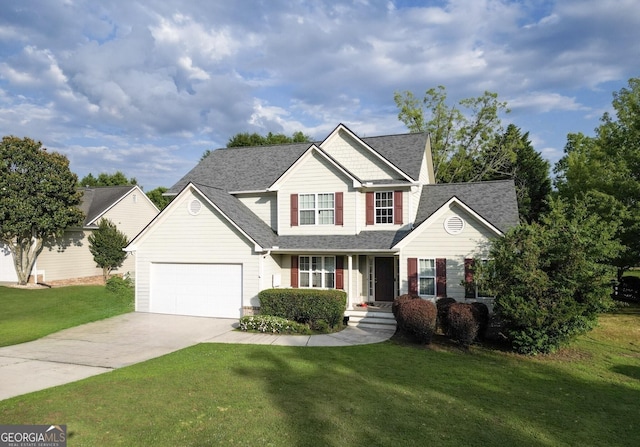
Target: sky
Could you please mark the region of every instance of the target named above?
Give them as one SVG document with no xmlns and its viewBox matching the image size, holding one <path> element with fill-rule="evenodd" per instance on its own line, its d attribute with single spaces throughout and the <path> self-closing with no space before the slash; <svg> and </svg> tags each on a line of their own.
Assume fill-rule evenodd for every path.
<svg viewBox="0 0 640 447">
<path fill-rule="evenodd" d="M 340 122 L 362 137 L 406 132 L 393 99 L 395 91 L 410 91 L 420 98 L 432 87 L 445 85 L 450 104 L 491 91 L 512 110 L 502 118 L 503 126 L 512 123 L 528 134 L 535 149 L 553 164 L 562 156 L 567 134 L 578 132 L 593 135 L 603 113 L 611 110 L 612 94 L 627 86 L 629 78 L 640 77 L 640 4 L 635 0 L 453 0 L 433 1 L 387 0 L 319 1 L 249 0 L 100 0 L 5 0 L 0 3 L 0 134 L 32 138 L 69 157 L 71 170 L 78 175 L 121 172 L 136 179 L 146 192 L 159 186 L 170 187 L 194 166 L 205 151 L 225 146 L 230 137 L 241 132 L 303 133 L 322 141 Z"/>
</svg>

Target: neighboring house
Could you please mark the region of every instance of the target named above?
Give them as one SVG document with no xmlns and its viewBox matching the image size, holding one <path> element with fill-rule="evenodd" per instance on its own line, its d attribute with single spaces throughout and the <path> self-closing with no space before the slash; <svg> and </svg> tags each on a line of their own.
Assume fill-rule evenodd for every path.
<svg viewBox="0 0 640 447">
<path fill-rule="evenodd" d="M 513 181 L 454 184 L 435 184 L 428 134 L 420 133 L 360 138 L 341 124 L 323 142 L 254 147 L 216 149 L 168 191 L 178 196 L 126 247 L 136 259 L 136 311 L 236 318 L 259 307 L 258 292 L 271 287 L 337 288 L 347 291 L 349 309 L 362 302 L 391 301 L 400 294 L 411 292 L 431 300 L 444 296 L 465 300 L 465 279 L 470 279 L 470 259 L 486 257 L 488 242 L 519 222 Z"/>
<path fill-rule="evenodd" d="M 139 186 L 90 187 L 82 188 L 83 195 L 80 208 L 86 216 L 82 228 L 73 228 L 66 231 L 62 237 L 54 241 L 46 241 L 33 269 L 32 274 L 38 272 L 38 282 L 52 282 L 102 276 L 102 269 L 97 267 L 89 248 L 88 236 L 98 228 L 99 221 L 103 218 L 111 220 L 130 240 L 144 228 L 159 212 L 157 208 L 145 194 Z M 129 255 L 121 267 L 113 273 L 135 272 L 135 260 Z"/>
</svg>

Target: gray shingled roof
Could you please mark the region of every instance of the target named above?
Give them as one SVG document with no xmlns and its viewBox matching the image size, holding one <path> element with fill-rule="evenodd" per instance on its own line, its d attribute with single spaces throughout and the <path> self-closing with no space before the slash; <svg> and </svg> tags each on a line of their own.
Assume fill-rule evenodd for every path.
<svg viewBox="0 0 640 447">
<path fill-rule="evenodd" d="M 281 250 L 327 250 L 338 251 L 342 250 L 346 251 L 355 250 L 389 250 L 408 232 L 388 231 L 364 231 L 356 235 L 323 235 L 301 236 L 278 236 L 277 246 Z"/>
<path fill-rule="evenodd" d="M 84 227 L 98 227 L 94 220 L 106 211 L 110 207 L 132 190 L 136 186 L 112 186 L 110 187 L 88 187 L 79 189 L 83 193 L 79 209 L 85 214 Z"/>
<path fill-rule="evenodd" d="M 320 145 L 317 143 L 301 143 L 267 146 L 226 148 L 216 149 L 174 185 L 167 193 L 176 194 L 191 182 L 231 191 L 264 191 L 270 186 L 313 144 Z M 417 181 L 427 139 L 427 133 L 413 133 L 396 135 L 362 138 L 365 143 L 413 179 Z"/>
<path fill-rule="evenodd" d="M 234 196 L 229 194 L 222 189 L 193 183 L 197 188 L 228 217 L 232 221 L 262 247 L 267 248 L 277 245 L 276 241 L 277 237 L 276 233 L 265 223 L 253 213 L 250 209 Z"/>
<path fill-rule="evenodd" d="M 503 232 L 519 223 L 518 209 L 514 183 L 511 179 L 502 181 L 495 181 L 425 185 L 422 192 L 415 224 L 417 226 L 429 217 L 454 196 L 490 223 Z"/>
</svg>

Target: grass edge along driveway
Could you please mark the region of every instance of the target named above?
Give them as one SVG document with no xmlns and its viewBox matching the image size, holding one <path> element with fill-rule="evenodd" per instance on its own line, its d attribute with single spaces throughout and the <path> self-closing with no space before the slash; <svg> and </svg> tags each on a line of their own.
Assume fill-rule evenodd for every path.
<svg viewBox="0 0 640 447">
<path fill-rule="evenodd" d="M 0 286 L 0 300 L 2 307 L 0 314 L 0 346 L 7 346 L 34 340 L 55 332 L 72 327 L 133 311 L 134 307 L 132 294 L 119 294 L 108 291 L 105 286 L 73 286 L 54 288 L 28 289 Z"/>
<path fill-rule="evenodd" d="M 120 445 L 377 446 L 439 445 L 472 446 L 640 445 L 638 407 L 640 400 L 640 307 L 631 307 L 619 313 L 602 315 L 600 327 L 580 338 L 576 344 L 554 355 L 529 358 L 475 346 L 468 352 L 437 344 L 427 348 L 388 342 L 379 344 L 339 348 L 327 348 L 202 344 L 159 358 L 71 384 L 0 402 L 0 413 L 5 424 L 45 423 L 67 424 L 70 446 Z"/>
</svg>

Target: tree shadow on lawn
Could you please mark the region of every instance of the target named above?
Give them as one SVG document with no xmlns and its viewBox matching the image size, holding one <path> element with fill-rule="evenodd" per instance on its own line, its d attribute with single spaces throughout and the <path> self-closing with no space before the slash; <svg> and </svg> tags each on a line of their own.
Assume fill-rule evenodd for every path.
<svg viewBox="0 0 640 447">
<path fill-rule="evenodd" d="M 240 379 L 261 380 L 274 405 L 278 407 L 289 428 L 283 445 L 318 446 L 426 445 L 430 444 L 449 445 L 640 445 L 640 431 L 634 429 L 637 425 L 637 403 L 640 398 L 640 386 L 636 383 L 616 383 L 612 380 L 584 380 L 562 368 L 533 359 L 489 351 L 468 352 L 402 346 L 388 342 L 374 345 L 338 348 L 300 348 L 278 347 L 254 350 L 249 358 L 255 367 L 239 366 L 235 370 Z"/>
</svg>

